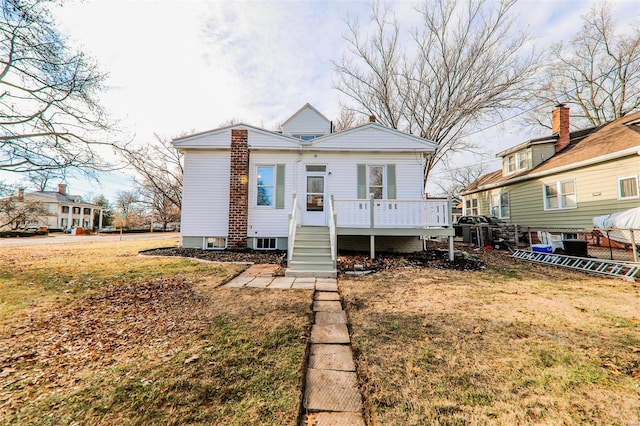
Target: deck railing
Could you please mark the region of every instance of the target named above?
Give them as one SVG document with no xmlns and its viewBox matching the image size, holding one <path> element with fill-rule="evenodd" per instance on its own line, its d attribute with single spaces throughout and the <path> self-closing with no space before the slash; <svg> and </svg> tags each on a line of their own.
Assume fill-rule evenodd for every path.
<svg viewBox="0 0 640 426">
<path fill-rule="evenodd" d="M 364 228 L 418 228 L 441 227 L 449 226 L 449 201 L 445 199 L 407 200 L 385 200 L 371 198 L 367 200 L 335 200 L 336 226 L 341 227 Z"/>
</svg>

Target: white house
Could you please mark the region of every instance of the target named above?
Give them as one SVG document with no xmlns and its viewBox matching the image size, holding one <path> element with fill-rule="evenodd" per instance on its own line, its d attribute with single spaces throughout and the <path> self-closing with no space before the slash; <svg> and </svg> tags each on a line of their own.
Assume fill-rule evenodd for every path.
<svg viewBox="0 0 640 426">
<path fill-rule="evenodd" d="M 450 206 L 446 199 L 423 199 L 425 158 L 434 152 L 435 143 L 377 124 L 373 116 L 368 124 L 340 132 L 333 132 L 332 122 L 307 103 L 283 124 L 282 132 L 275 132 L 243 124 L 234 125 L 175 139 L 172 144 L 184 154 L 184 178 L 181 230 L 183 246 L 210 249 L 247 247 L 260 250 L 288 249 L 289 275 L 301 275 L 326 271 L 328 275 L 335 274 L 336 248 L 347 249 L 377 249 L 403 251 L 422 250 L 424 236 L 453 237 L 450 221 Z"/>
<path fill-rule="evenodd" d="M 74 227 L 81 227 L 87 229 L 92 229 L 96 226 L 101 227 L 102 225 L 103 212 L 102 207 L 84 201 L 81 196 L 67 194 L 67 188 L 66 184 L 58 184 L 58 191 L 43 191 L 25 192 L 20 188 L 17 198 L 40 203 L 43 209 L 43 213 L 29 223 L 21 224 L 21 226 L 30 227 L 38 227 L 47 228 L 50 230 L 61 230 Z M 94 223 L 94 217 L 98 214 L 98 224 Z"/>
</svg>

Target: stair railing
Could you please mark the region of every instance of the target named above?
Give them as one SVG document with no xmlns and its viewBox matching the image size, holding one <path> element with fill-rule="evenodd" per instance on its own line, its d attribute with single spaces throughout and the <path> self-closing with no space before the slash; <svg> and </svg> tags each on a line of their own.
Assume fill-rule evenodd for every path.
<svg viewBox="0 0 640 426">
<path fill-rule="evenodd" d="M 337 258 L 337 243 L 336 220 L 336 216 L 334 202 L 334 196 L 332 193 L 329 200 L 329 219 L 328 217 L 329 224 L 330 240 L 331 254 L 331 258 L 333 263 L 333 267 L 336 268 Z"/>
<path fill-rule="evenodd" d="M 298 226 L 300 211 L 297 201 L 297 197 L 296 192 L 293 192 L 292 195 L 293 200 L 292 205 L 292 209 L 288 216 L 289 225 L 288 236 L 287 260 L 288 264 L 292 259 L 295 239 L 296 235 L 296 231 Z"/>
</svg>

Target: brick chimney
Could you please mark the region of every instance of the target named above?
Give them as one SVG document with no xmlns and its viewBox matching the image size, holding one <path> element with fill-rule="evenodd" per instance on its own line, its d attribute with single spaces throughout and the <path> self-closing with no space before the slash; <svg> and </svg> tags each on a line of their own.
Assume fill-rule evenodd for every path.
<svg viewBox="0 0 640 426">
<path fill-rule="evenodd" d="M 248 132 L 246 129 L 231 129 L 230 177 L 229 220 L 229 231 L 227 246 L 230 248 L 241 248 L 246 247 L 248 212 L 248 177 L 249 165 Z"/>
<path fill-rule="evenodd" d="M 58 187 L 58 193 L 59 193 L 64 196 L 66 196 L 66 189 L 67 185 L 65 184 L 59 184 Z"/>
<path fill-rule="evenodd" d="M 372 115 L 369 116 L 369 122 L 374 123 L 376 122 L 376 116 L 372 114 Z"/>
<path fill-rule="evenodd" d="M 18 189 L 18 193 L 17 195 L 18 199 L 22 200 L 24 197 L 24 188 L 20 187 Z"/>
<path fill-rule="evenodd" d="M 567 146 L 570 142 L 570 108 L 565 106 L 564 104 L 558 104 L 552 113 L 552 133 L 559 135 L 555 145 L 555 152 L 557 153 Z"/>
</svg>

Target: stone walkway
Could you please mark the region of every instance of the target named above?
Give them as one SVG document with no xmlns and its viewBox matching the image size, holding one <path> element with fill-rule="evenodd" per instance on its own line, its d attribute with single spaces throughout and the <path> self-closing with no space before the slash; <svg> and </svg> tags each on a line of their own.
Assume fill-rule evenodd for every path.
<svg viewBox="0 0 640 426">
<path fill-rule="evenodd" d="M 362 397 L 358 387 L 356 371 L 347 324 L 347 315 L 342 307 L 336 279 L 330 278 L 310 278 L 272 277 L 277 265 L 253 265 L 224 286 L 228 288 L 253 287 L 275 289 L 314 289 L 313 302 L 313 312 L 314 322 L 311 329 L 309 357 L 303 403 L 305 414 L 301 426 L 333 426 L 343 425 L 364 426 Z"/>
</svg>

